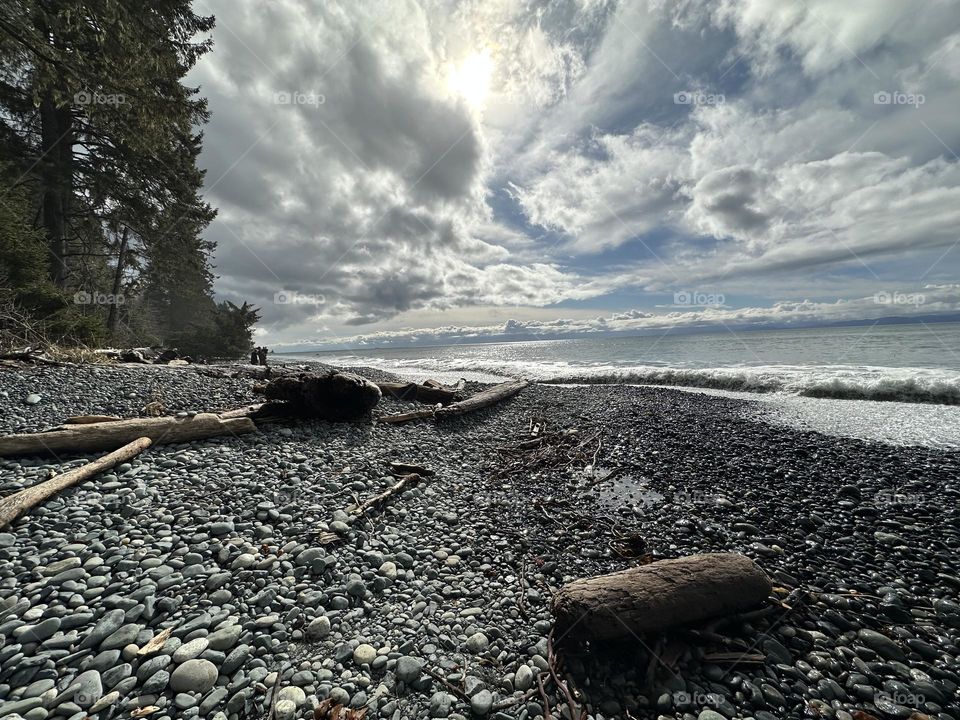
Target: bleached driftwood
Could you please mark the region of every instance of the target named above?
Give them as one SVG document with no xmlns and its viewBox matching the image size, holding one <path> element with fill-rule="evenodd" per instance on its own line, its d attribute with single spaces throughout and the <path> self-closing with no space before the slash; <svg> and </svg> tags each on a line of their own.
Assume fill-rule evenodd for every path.
<svg viewBox="0 0 960 720">
<path fill-rule="evenodd" d="M 461 415 L 496 404 L 515 395 L 531 383 L 526 380 L 512 380 L 489 388 L 461 401 L 453 403 L 445 407 L 440 406 L 433 408 L 389 415 L 380 417 L 377 422 L 396 424 L 418 419 L 423 419 L 432 417 L 438 420 Z"/>
<path fill-rule="evenodd" d="M 404 475 L 393 485 L 383 492 L 370 498 L 359 505 L 355 512 L 356 515 L 362 516 L 379 507 L 392 497 L 417 484 L 423 477 L 416 473 L 409 473 Z"/>
<path fill-rule="evenodd" d="M 447 405 L 453 402 L 457 394 L 464 386 L 463 379 L 456 386 L 445 386 L 435 380 L 428 380 L 421 384 L 410 382 L 382 382 L 376 383 L 384 396 L 409 401 L 414 401 L 432 405 L 438 404 Z"/>
<path fill-rule="evenodd" d="M 527 380 L 515 380 L 502 383 L 482 391 L 468 398 L 437 410 L 435 416 L 440 419 L 464 414 L 496 404 L 517 394 L 531 383 Z"/>
<path fill-rule="evenodd" d="M 0 456 L 30 455 L 66 452 L 84 452 L 114 449 L 141 437 L 150 438 L 156 445 L 190 441 L 223 435 L 239 435 L 255 431 L 256 427 L 252 420 L 246 417 L 222 419 L 213 413 L 202 413 L 191 417 L 172 417 L 138 418 L 71 426 L 47 432 L 0 436 Z"/>
<path fill-rule="evenodd" d="M 84 481 L 100 473 L 132 458 L 150 446 L 152 442 L 149 437 L 141 437 L 98 459 L 4 498 L 0 500 L 0 528 L 10 524 L 30 509 L 58 492 Z"/>
</svg>

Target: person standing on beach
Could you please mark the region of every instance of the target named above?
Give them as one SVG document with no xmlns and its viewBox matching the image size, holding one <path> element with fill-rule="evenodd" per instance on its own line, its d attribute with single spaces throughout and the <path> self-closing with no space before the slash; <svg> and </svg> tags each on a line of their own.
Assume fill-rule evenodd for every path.
<svg viewBox="0 0 960 720">
<path fill-rule="evenodd" d="M 259 365 L 259 354 L 260 348 L 256 347 L 251 350 L 250 357 L 250 364 L 255 365 Z"/>
<path fill-rule="evenodd" d="M 265 346 L 259 348 L 259 356 L 260 364 L 264 366 L 268 366 L 267 359 L 268 350 Z"/>
</svg>

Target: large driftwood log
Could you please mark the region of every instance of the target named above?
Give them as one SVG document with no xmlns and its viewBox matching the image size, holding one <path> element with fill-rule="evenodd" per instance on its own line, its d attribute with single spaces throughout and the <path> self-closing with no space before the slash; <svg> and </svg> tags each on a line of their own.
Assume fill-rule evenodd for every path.
<svg viewBox="0 0 960 720">
<path fill-rule="evenodd" d="M 378 422 L 397 424 L 417 419 L 434 418 L 439 419 L 461 415 L 476 410 L 490 406 L 515 395 L 530 384 L 528 380 L 513 380 L 492 387 L 482 391 L 464 400 L 446 406 L 378 417 Z"/>
<path fill-rule="evenodd" d="M 452 402 L 463 386 L 463 381 L 452 387 L 444 386 L 436 381 L 429 380 L 421 384 L 410 382 L 382 382 L 376 383 L 384 396 L 403 400 L 420 402 L 433 405 L 438 404 L 447 405 Z"/>
<path fill-rule="evenodd" d="M 257 428 L 252 420 L 246 417 L 223 419 L 212 413 L 202 413 L 192 417 L 172 417 L 138 418 L 64 427 L 48 432 L 0 436 L 0 456 L 29 455 L 76 451 L 83 452 L 114 449 L 141 437 L 150 438 L 156 445 L 190 441 L 228 434 L 237 435 L 252 432 Z"/>
<path fill-rule="evenodd" d="M 566 585 L 553 597 L 553 611 L 557 619 L 558 630 L 580 637 L 607 639 L 626 635 L 646 633 L 740 611 L 763 602 L 771 591 L 771 584 L 764 572 L 749 558 L 731 552 L 690 556 L 657 562 L 606 575 L 577 580 Z"/>
<path fill-rule="evenodd" d="M 514 396 L 530 384 L 528 380 L 515 380 L 502 383 L 482 391 L 466 399 L 437 410 L 435 414 L 438 419 L 460 415 L 493 405 Z"/>
<path fill-rule="evenodd" d="M 58 492 L 84 481 L 118 464 L 126 461 L 137 455 L 153 443 L 149 437 L 141 437 L 98 459 L 43 482 L 6 497 L 0 500 L 0 528 L 12 523 L 30 509 Z"/>
<path fill-rule="evenodd" d="M 357 421 L 369 418 L 370 412 L 383 396 L 376 384 L 358 375 L 333 371 L 319 373 L 303 373 L 295 376 L 290 375 L 272 380 L 262 391 L 269 400 L 282 401 L 288 404 L 295 415 L 321 418 L 334 421 Z"/>
</svg>

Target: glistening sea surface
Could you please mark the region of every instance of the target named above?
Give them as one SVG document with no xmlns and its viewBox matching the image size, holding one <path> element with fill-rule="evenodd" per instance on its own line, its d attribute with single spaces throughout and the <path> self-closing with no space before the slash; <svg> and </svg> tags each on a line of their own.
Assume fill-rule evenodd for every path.
<svg viewBox="0 0 960 720">
<path fill-rule="evenodd" d="M 505 377 L 524 377 L 545 382 L 569 384 L 612 383 L 671 386 L 692 391 L 728 394 L 761 401 L 755 412 L 769 422 L 832 434 L 895 443 L 960 449 L 960 323 L 923 323 L 906 325 L 869 325 L 852 327 L 762 331 L 730 331 L 695 334 L 662 333 L 655 335 L 524 341 L 522 334 L 513 342 L 460 344 L 443 346 L 300 353 L 286 357 L 315 359 L 335 365 L 363 365 L 384 369 L 412 379 L 434 378 L 448 382 L 461 377 L 494 382 Z"/>
</svg>

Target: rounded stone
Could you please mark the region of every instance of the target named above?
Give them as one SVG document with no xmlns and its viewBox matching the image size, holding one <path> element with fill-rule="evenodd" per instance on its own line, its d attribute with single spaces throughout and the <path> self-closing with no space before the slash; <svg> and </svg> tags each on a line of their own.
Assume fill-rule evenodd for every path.
<svg viewBox="0 0 960 720">
<path fill-rule="evenodd" d="M 354 663 L 358 665 L 371 664 L 376 657 L 377 653 L 375 648 L 368 644 L 361 644 L 354 650 L 353 657 Z"/>
<path fill-rule="evenodd" d="M 484 652 L 489 648 L 489 639 L 482 633 L 478 632 L 469 637 L 466 642 L 466 647 L 469 652 L 476 654 Z"/>
<path fill-rule="evenodd" d="M 293 720 L 296 714 L 297 706 L 292 700 L 278 700 L 274 708 L 274 715 L 277 720 Z"/>
<path fill-rule="evenodd" d="M 485 716 L 490 712 L 493 702 L 492 694 L 486 689 L 482 689 L 471 698 L 471 709 L 476 715 Z"/>
<path fill-rule="evenodd" d="M 190 659 L 177 667 L 171 675 L 170 685 L 174 692 L 206 692 L 212 688 L 216 682 L 218 675 L 218 670 L 212 662 L 204 659 Z"/>
<path fill-rule="evenodd" d="M 177 663 L 183 663 L 187 661 L 199 657 L 207 648 L 209 643 L 208 638 L 200 637 L 189 641 L 180 646 L 173 654 L 173 661 Z"/>
<path fill-rule="evenodd" d="M 418 659 L 408 656 L 402 656 L 397 661 L 395 673 L 398 680 L 408 683 L 414 682 L 421 676 L 422 668 L 422 663 Z"/>
<path fill-rule="evenodd" d="M 295 707 L 303 706 L 306 702 L 306 693 L 302 688 L 295 686 L 286 686 L 279 691 L 278 696 L 278 702 L 289 701 L 294 703 Z"/>
<path fill-rule="evenodd" d="M 316 641 L 325 638 L 331 632 L 331 624 L 329 618 L 325 615 L 316 618 L 308 624 L 304 632 L 308 641 Z"/>
<path fill-rule="evenodd" d="M 524 664 L 519 667 L 516 673 L 514 683 L 516 690 L 525 692 L 532 687 L 534 677 L 532 670 L 528 665 Z"/>
</svg>

